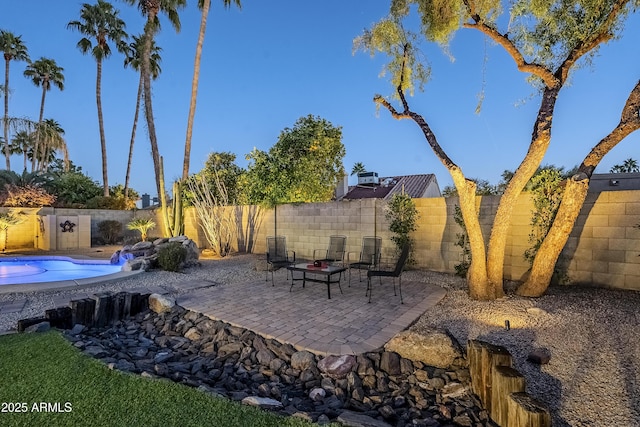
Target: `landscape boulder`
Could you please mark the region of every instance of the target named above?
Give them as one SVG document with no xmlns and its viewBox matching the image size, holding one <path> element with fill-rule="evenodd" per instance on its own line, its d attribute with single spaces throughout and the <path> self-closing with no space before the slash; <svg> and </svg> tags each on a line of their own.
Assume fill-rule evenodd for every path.
<svg viewBox="0 0 640 427">
<path fill-rule="evenodd" d="M 445 369 L 455 366 L 460 366 L 465 364 L 461 348 L 457 341 L 445 331 L 436 329 L 431 329 L 424 332 L 404 331 L 394 336 L 385 346 L 385 351 L 398 353 L 401 357 L 415 361 L 419 361 L 427 365 Z"/>
<path fill-rule="evenodd" d="M 154 293 L 149 296 L 149 308 L 154 312 L 159 314 L 171 311 L 172 308 L 176 303 L 175 299 L 169 296 Z"/>
</svg>

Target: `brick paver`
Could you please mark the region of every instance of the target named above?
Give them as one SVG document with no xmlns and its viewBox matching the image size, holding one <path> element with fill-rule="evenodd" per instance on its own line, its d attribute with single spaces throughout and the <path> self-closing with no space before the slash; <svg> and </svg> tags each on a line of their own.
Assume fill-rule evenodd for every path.
<svg viewBox="0 0 640 427">
<path fill-rule="evenodd" d="M 358 282 L 355 278 L 350 288 L 344 280 L 342 284 L 343 294 L 332 292 L 332 299 L 327 299 L 326 285 L 318 283 L 308 283 L 305 288 L 297 285 L 290 291 L 290 282 L 283 276 L 276 279 L 275 286 L 271 286 L 271 281 L 259 280 L 241 284 L 224 284 L 187 291 L 178 297 L 177 303 L 187 309 L 202 313 L 213 319 L 222 321 L 251 330 L 267 338 L 275 338 L 282 342 L 289 343 L 301 350 L 307 350 L 320 355 L 335 354 L 356 354 L 376 349 L 382 346 L 397 333 L 405 329 L 425 311 L 441 300 L 447 292 L 440 287 L 419 282 L 403 281 L 402 289 L 404 304 L 400 304 L 400 296 L 394 296 L 391 279 L 383 280 L 382 284 L 376 279 L 373 284 L 372 302 L 367 304 L 366 291 L 366 282 Z M 186 283 L 185 290 L 192 288 Z"/>
</svg>

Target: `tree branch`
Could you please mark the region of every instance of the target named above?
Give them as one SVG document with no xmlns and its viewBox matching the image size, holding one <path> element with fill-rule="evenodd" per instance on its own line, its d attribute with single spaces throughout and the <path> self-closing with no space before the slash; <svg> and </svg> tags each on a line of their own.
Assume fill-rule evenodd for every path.
<svg viewBox="0 0 640 427">
<path fill-rule="evenodd" d="M 526 61 L 521 53 L 511 40 L 509 40 L 507 35 L 502 34 L 495 29 L 485 23 L 483 19 L 475 12 L 475 4 L 469 0 L 463 0 L 473 22 L 468 22 L 463 24 L 463 28 L 468 28 L 475 29 L 483 33 L 505 49 L 505 50 L 513 59 L 519 71 L 530 73 L 538 77 L 544 82 L 547 87 L 551 88 L 556 86 L 560 83 L 555 75 L 544 66 L 537 64 L 531 64 Z"/>
<path fill-rule="evenodd" d="M 621 114 L 621 120 L 617 126 L 595 146 L 585 158 L 578 170 L 586 175 L 588 179 L 591 177 L 596 167 L 607 153 L 608 153 L 620 142 L 627 136 L 640 128 L 640 81 L 639 81 L 632 90 L 625 105 Z"/>
</svg>

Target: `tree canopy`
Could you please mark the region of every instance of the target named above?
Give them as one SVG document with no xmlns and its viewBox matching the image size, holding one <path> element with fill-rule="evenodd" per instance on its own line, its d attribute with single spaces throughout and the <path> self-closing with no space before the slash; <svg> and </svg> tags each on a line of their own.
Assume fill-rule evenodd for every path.
<svg viewBox="0 0 640 427">
<path fill-rule="evenodd" d="M 381 53 L 389 57 L 383 73 L 389 73 L 394 90 L 391 98 L 375 94 L 374 102 L 388 110 L 395 119 L 411 119 L 420 127 L 430 148 L 450 173 L 460 199 L 460 209 L 469 238 L 470 249 L 473 255 L 467 276 L 471 297 L 478 299 L 493 299 L 503 296 L 504 262 L 507 235 L 517 198 L 540 166 L 551 141 L 551 131 L 557 99 L 570 74 L 593 58 L 603 44 L 618 37 L 626 16 L 640 5 L 640 0 L 515 0 L 509 3 L 509 16 L 502 17 L 504 2 L 492 0 L 391 0 L 390 14 L 354 40 L 354 48 L 364 50 L 372 54 Z M 534 86 L 540 90 L 540 106 L 534 121 L 528 150 L 505 188 L 493 222 L 488 244 L 479 223 L 476 204 L 477 181 L 466 178 L 462 170 L 446 152 L 424 116 L 411 109 L 406 96 L 427 82 L 430 74 L 429 65 L 421 52 L 421 41 L 434 42 L 446 46 L 456 31 L 462 28 L 476 30 L 501 48 L 515 63 L 518 70 L 526 74 Z M 589 153 L 566 188 L 566 195 L 554 224 L 537 254 L 528 280 L 519 288 L 518 293 L 529 296 L 541 295 L 548 285 L 553 267 L 573 225 L 586 195 L 589 180 L 596 166 L 610 149 L 640 126 L 637 107 L 640 100 L 640 82 L 632 91 L 623 110 L 620 124 Z M 414 10 L 419 18 L 418 28 L 413 24 Z"/>
<path fill-rule="evenodd" d="M 297 120 L 292 128 L 285 128 L 281 133 L 275 145 L 267 152 L 255 149 L 246 156 L 250 163 L 247 174 L 248 202 L 271 206 L 283 203 L 329 201 L 333 196 L 336 185 L 345 173 L 342 161 L 345 154 L 345 149 L 342 143 L 342 130 L 324 119 L 308 115 Z"/>
</svg>

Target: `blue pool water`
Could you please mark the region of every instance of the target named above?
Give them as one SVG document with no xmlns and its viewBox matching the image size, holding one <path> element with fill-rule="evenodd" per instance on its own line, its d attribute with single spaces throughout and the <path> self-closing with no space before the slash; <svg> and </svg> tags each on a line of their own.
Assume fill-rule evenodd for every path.
<svg viewBox="0 0 640 427">
<path fill-rule="evenodd" d="M 50 282 L 91 278 L 113 274 L 121 271 L 123 265 L 114 265 L 107 261 L 102 262 L 98 260 L 78 260 L 66 257 L 11 257 L 13 258 L 0 259 L 0 286 L 5 285 Z"/>
</svg>

